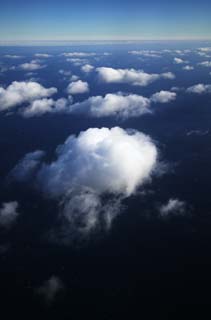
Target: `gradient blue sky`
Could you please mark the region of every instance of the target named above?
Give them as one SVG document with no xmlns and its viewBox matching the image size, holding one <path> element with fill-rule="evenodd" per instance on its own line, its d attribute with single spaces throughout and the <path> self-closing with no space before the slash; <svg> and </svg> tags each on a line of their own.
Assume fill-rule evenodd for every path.
<svg viewBox="0 0 211 320">
<path fill-rule="evenodd" d="M 0 3 L 0 41 L 15 40 L 101 40 L 144 39 L 148 39 L 207 38 L 211 39 L 211 0 L 205 0 L 197 1 L 193 0 L 179 0 L 175 1 L 159 0 L 121 0 L 80 0 L 76 1 L 66 0 L 38 0 L 34 1 L 30 0 L 15 0 L 7 1 L 4 1 Z"/>
</svg>

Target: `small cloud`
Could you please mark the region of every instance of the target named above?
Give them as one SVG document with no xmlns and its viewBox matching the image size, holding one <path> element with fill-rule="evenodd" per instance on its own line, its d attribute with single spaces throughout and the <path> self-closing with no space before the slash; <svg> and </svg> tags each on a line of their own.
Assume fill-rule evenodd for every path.
<svg viewBox="0 0 211 320">
<path fill-rule="evenodd" d="M 71 52 L 67 53 L 63 53 L 62 55 L 66 57 L 87 57 L 96 56 L 96 53 L 92 52 Z"/>
<path fill-rule="evenodd" d="M 185 66 L 181 69 L 188 71 L 194 70 L 194 67 L 189 65 Z"/>
<path fill-rule="evenodd" d="M 57 276 L 52 276 L 51 278 L 46 281 L 43 285 L 36 290 L 37 293 L 44 298 L 47 303 L 49 304 L 53 303 L 56 298 L 57 295 L 65 289 L 64 285 L 60 278 L 56 277 Z"/>
<path fill-rule="evenodd" d="M 189 63 L 187 62 L 189 61 L 186 61 L 180 58 L 175 57 L 174 59 L 174 63 L 179 64 Z"/>
<path fill-rule="evenodd" d="M 52 55 L 44 53 L 37 53 L 33 56 L 40 58 L 47 58 L 52 57 Z"/>
<path fill-rule="evenodd" d="M 151 101 L 155 102 L 156 103 L 167 103 L 175 100 L 176 98 L 176 93 L 174 92 L 161 90 L 161 91 L 156 93 L 151 96 Z"/>
<path fill-rule="evenodd" d="M 185 202 L 181 201 L 177 199 L 172 199 L 171 197 L 167 203 L 161 206 L 159 210 L 160 214 L 161 217 L 165 217 L 175 215 L 183 215 L 185 212 L 185 206 L 186 206 Z"/>
<path fill-rule="evenodd" d="M 93 71 L 94 67 L 93 66 L 89 64 L 85 64 L 85 65 L 81 67 L 81 70 L 86 73 L 88 73 L 92 71 Z"/>
<path fill-rule="evenodd" d="M 88 83 L 80 80 L 72 82 L 68 85 L 67 90 L 68 94 L 73 95 L 77 94 L 81 94 L 89 92 L 89 87 Z"/>
<path fill-rule="evenodd" d="M 22 58 L 22 56 L 16 55 L 12 55 L 8 54 L 4 56 L 5 58 L 14 59 L 18 59 Z"/>
<path fill-rule="evenodd" d="M 28 71 L 32 71 L 42 69 L 46 67 L 46 65 L 42 65 L 36 60 L 32 60 L 32 61 L 28 63 L 24 63 L 20 65 L 19 66 L 20 69 Z"/>
<path fill-rule="evenodd" d="M 7 228 L 12 226 L 11 225 L 15 222 L 19 214 L 18 210 L 17 212 L 18 207 L 18 203 L 17 201 L 13 201 L 11 202 L 7 202 L 3 203 L 1 208 L 0 209 L 0 226 Z"/>
<path fill-rule="evenodd" d="M 206 67 L 211 67 L 211 61 L 204 61 L 200 63 L 198 63 L 199 66 Z"/>
<path fill-rule="evenodd" d="M 186 89 L 188 90 L 185 90 L 189 93 L 203 94 L 210 93 L 211 93 L 211 85 L 199 84 L 195 85 L 194 85 Z"/>
</svg>

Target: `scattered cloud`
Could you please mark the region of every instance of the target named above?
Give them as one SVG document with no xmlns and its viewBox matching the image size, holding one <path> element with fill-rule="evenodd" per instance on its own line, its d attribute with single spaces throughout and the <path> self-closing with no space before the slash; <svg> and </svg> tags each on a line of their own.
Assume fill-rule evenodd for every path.
<svg viewBox="0 0 211 320">
<path fill-rule="evenodd" d="M 83 113 L 94 117 L 98 117 L 117 116 L 124 119 L 131 117 L 137 117 L 147 113 L 151 113 L 150 106 L 150 99 L 146 98 L 142 96 L 133 94 L 125 95 L 121 94 L 123 93 L 112 94 L 111 93 L 104 96 L 97 96 L 91 97 L 81 102 L 70 105 L 69 110 L 70 113 Z"/>
<path fill-rule="evenodd" d="M 180 215 L 185 213 L 185 209 L 186 205 L 185 202 L 181 201 L 180 200 L 171 198 L 167 203 L 161 206 L 159 210 L 161 217 L 165 217 L 175 215 Z"/>
<path fill-rule="evenodd" d="M 18 59 L 22 58 L 22 56 L 16 55 L 12 55 L 8 54 L 4 56 L 5 58 L 14 59 Z"/>
<path fill-rule="evenodd" d="M 80 80 L 79 80 L 72 82 L 68 85 L 67 90 L 68 94 L 73 95 L 77 94 L 81 94 L 89 92 L 89 87 L 88 83 Z"/>
<path fill-rule="evenodd" d="M 85 65 L 81 67 L 81 70 L 86 73 L 88 73 L 92 71 L 93 71 L 94 67 L 93 66 L 89 64 L 85 64 Z"/>
<path fill-rule="evenodd" d="M 156 93 L 151 96 L 151 101 L 155 102 L 156 103 L 167 103 L 175 100 L 177 95 L 176 94 L 175 92 L 161 90 L 161 91 Z"/>
<path fill-rule="evenodd" d="M 161 53 L 160 51 L 150 50 L 142 50 L 136 51 L 138 50 L 132 50 L 134 51 L 130 51 L 127 53 L 134 55 L 147 57 L 152 58 L 161 58 Z"/>
<path fill-rule="evenodd" d="M 180 58 L 175 57 L 174 60 L 175 63 L 177 64 L 181 64 L 188 63 L 188 61 L 186 61 Z"/>
<path fill-rule="evenodd" d="M 44 53 L 37 53 L 33 56 L 40 58 L 47 58 L 52 57 L 52 55 Z"/>
<path fill-rule="evenodd" d="M 202 84 L 196 84 L 198 85 L 194 85 L 188 88 L 187 87 L 187 92 L 190 93 L 203 94 L 207 93 L 211 93 L 211 86 L 209 83 L 208 85 Z"/>
<path fill-rule="evenodd" d="M 7 202 L 3 203 L 0 209 L 0 226 L 7 228 L 12 226 L 11 225 L 15 222 L 19 214 L 17 210 L 18 208 L 18 203 L 17 201 L 13 201 L 11 202 Z"/>
<path fill-rule="evenodd" d="M 204 61 L 197 64 L 201 66 L 204 67 L 211 67 L 211 61 Z"/>
<path fill-rule="evenodd" d="M 40 287 L 36 290 L 37 293 L 43 297 L 48 304 L 49 304 L 53 303 L 59 293 L 65 289 L 64 285 L 60 278 L 56 277 L 57 276 L 52 276 Z"/>
<path fill-rule="evenodd" d="M 108 83 L 128 83 L 137 86 L 146 86 L 155 81 L 162 78 L 165 79 L 173 79 L 175 78 L 174 74 L 170 72 L 159 74 L 150 74 L 146 73 L 142 70 L 128 69 L 115 69 L 107 67 L 101 67 L 96 69 L 101 80 Z"/>
<path fill-rule="evenodd" d="M 96 53 L 92 52 L 71 52 L 67 53 L 63 53 L 62 55 L 66 57 L 87 57 L 96 56 Z"/>
<path fill-rule="evenodd" d="M 27 118 L 35 116 L 40 116 L 47 113 L 61 113 L 66 111 L 67 104 L 68 100 L 64 98 L 59 98 L 61 99 L 56 100 L 45 98 L 41 99 L 39 99 L 32 102 L 31 103 L 30 105 L 20 110 L 20 112 L 23 116 Z"/>
<path fill-rule="evenodd" d="M 28 71 L 32 71 L 42 69 L 46 67 L 46 65 L 41 65 L 39 61 L 37 60 L 32 60 L 32 61 L 28 63 L 24 63 L 20 65 L 19 66 L 20 69 Z"/>
<path fill-rule="evenodd" d="M 184 66 L 182 69 L 188 71 L 194 70 L 194 67 L 189 65 Z"/>
<path fill-rule="evenodd" d="M 0 87 L 0 111 L 7 110 L 10 108 L 20 105 L 24 103 L 31 102 L 37 99 L 50 96 L 57 92 L 57 89 L 53 87 L 49 88 L 46 88 L 36 82 L 20 82 L 14 81 L 5 89 L 2 87 Z"/>
</svg>

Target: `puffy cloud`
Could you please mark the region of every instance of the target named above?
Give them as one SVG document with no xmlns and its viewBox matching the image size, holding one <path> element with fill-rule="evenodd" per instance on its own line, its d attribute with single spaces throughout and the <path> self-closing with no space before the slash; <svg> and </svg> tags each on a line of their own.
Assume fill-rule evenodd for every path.
<svg viewBox="0 0 211 320">
<path fill-rule="evenodd" d="M 150 99 L 134 94 L 124 95 L 120 93 L 115 94 L 106 94 L 105 97 L 99 96 L 91 97 L 81 102 L 76 103 L 69 106 L 69 113 L 84 113 L 94 117 L 118 116 L 119 117 L 125 119 L 125 118 L 141 116 L 142 115 L 151 112 L 150 108 Z"/>
<path fill-rule="evenodd" d="M 198 85 L 194 85 L 188 88 L 187 91 L 189 93 L 194 93 L 198 94 L 211 93 L 211 86 L 209 83 L 208 85 L 202 84 L 196 84 Z"/>
<path fill-rule="evenodd" d="M 194 67 L 189 65 L 185 66 L 181 69 L 188 71 L 194 70 Z"/>
<path fill-rule="evenodd" d="M 86 73 L 88 73 L 92 71 L 93 71 L 94 67 L 93 66 L 89 64 L 85 64 L 85 65 L 81 67 L 81 70 Z"/>
<path fill-rule="evenodd" d="M 41 161 L 45 155 L 45 152 L 40 150 L 36 150 L 38 151 L 31 152 L 25 155 L 18 163 L 13 169 L 10 174 L 10 178 L 12 178 L 18 181 L 18 182 L 22 182 L 26 181 L 30 179 L 35 175 L 39 168 L 41 163 Z"/>
<path fill-rule="evenodd" d="M 45 65 L 41 65 L 39 61 L 37 60 L 32 60 L 32 61 L 28 63 L 24 63 L 19 66 L 22 70 L 31 71 L 38 70 L 46 67 Z"/>
<path fill-rule="evenodd" d="M 71 62 L 71 63 L 76 66 L 80 66 L 84 64 L 88 64 L 88 60 L 87 59 L 77 58 L 70 58 L 66 59 L 67 62 Z"/>
<path fill-rule="evenodd" d="M 97 55 L 95 54 L 97 53 L 89 52 L 70 52 L 68 53 L 63 53 L 62 55 L 66 57 L 89 57 Z"/>
<path fill-rule="evenodd" d="M 8 228 L 9 227 L 14 223 L 17 218 L 19 214 L 17 210 L 18 208 L 18 203 L 17 201 L 13 201 L 11 202 L 7 202 L 3 203 L 1 208 L 0 209 L 0 226 Z"/>
<path fill-rule="evenodd" d="M 211 67 L 211 61 L 204 61 L 200 63 L 197 64 L 204 67 Z"/>
<path fill-rule="evenodd" d="M 204 52 L 211 52 L 211 47 L 203 47 L 198 49 L 201 51 Z"/>
<path fill-rule="evenodd" d="M 180 58 L 175 57 L 174 60 L 175 63 L 178 64 L 183 64 L 188 62 Z"/>
<path fill-rule="evenodd" d="M 68 94 L 73 94 L 71 95 L 77 94 L 81 94 L 89 92 L 89 87 L 88 83 L 80 80 L 72 82 L 68 85 L 67 90 Z"/>
<path fill-rule="evenodd" d="M 151 100 L 156 103 L 167 103 L 175 100 L 176 98 L 176 94 L 175 92 L 167 91 L 162 90 L 162 91 L 156 93 L 152 95 Z"/>
<path fill-rule="evenodd" d="M 69 227 L 71 227 L 81 234 L 86 233 L 96 228 L 102 222 L 104 226 L 109 227 L 113 219 L 119 212 L 121 205 L 123 199 L 135 193 L 138 187 L 142 186 L 145 182 L 150 181 L 151 176 L 157 165 L 158 152 L 156 146 L 149 137 L 137 131 L 127 131 L 116 127 L 111 129 L 105 128 L 92 128 L 80 133 L 78 137 L 71 135 L 57 150 L 57 159 L 51 163 L 44 163 L 38 173 L 37 178 L 38 184 L 46 195 L 50 197 L 62 200 L 63 210 L 63 215 Z"/>
<path fill-rule="evenodd" d="M 37 53 L 33 56 L 40 58 L 47 58 L 52 57 L 52 55 L 44 53 Z"/>
<path fill-rule="evenodd" d="M 45 282 L 42 286 L 37 289 L 37 293 L 41 295 L 45 299 L 47 303 L 53 303 L 58 293 L 64 290 L 64 285 L 60 278 L 56 277 L 57 276 L 53 276 Z"/>
<path fill-rule="evenodd" d="M 0 111 L 9 109 L 9 108 L 17 106 L 22 104 L 23 103 L 30 102 L 36 99 L 37 99 L 50 96 L 57 92 L 57 89 L 53 87 L 47 89 L 38 83 L 36 82 L 20 82 L 14 81 L 5 89 L 2 87 L 0 87 Z"/>
<path fill-rule="evenodd" d="M 175 76 L 170 72 L 159 74 L 150 74 L 146 73 L 142 70 L 128 69 L 115 69 L 107 67 L 101 67 L 96 69 L 101 80 L 108 83 L 129 83 L 133 85 L 140 86 L 146 86 L 151 83 L 161 78 L 168 79 L 174 79 Z"/>
<path fill-rule="evenodd" d="M 65 112 L 66 110 L 68 100 L 64 98 L 61 98 L 57 100 L 49 99 L 43 98 L 45 99 L 39 99 L 34 101 L 27 107 L 21 110 L 21 114 L 25 117 L 41 116 L 42 115 L 48 113 L 58 113 Z"/>
<path fill-rule="evenodd" d="M 159 211 L 161 216 L 164 217 L 171 215 L 180 214 L 184 214 L 185 210 L 185 202 L 181 201 L 177 199 L 174 199 L 170 198 L 168 202 L 160 207 Z"/>
</svg>

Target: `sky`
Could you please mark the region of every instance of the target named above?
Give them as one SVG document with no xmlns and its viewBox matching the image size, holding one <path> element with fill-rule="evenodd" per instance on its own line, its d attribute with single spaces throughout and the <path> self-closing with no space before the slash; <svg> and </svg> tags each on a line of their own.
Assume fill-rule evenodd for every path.
<svg viewBox="0 0 211 320">
<path fill-rule="evenodd" d="M 196 0 L 179 0 L 175 1 L 159 0 L 132 0 L 128 1 L 122 0 L 85 0 L 76 1 L 66 0 L 41 0 L 31 1 L 19 0 L 1 1 L 0 20 L 0 41 L 35 40 L 128 40 L 147 39 L 151 40 L 164 39 L 211 39 L 211 21 L 210 16 L 211 8 L 211 4 L 210 0 L 195 1 Z"/>
</svg>

